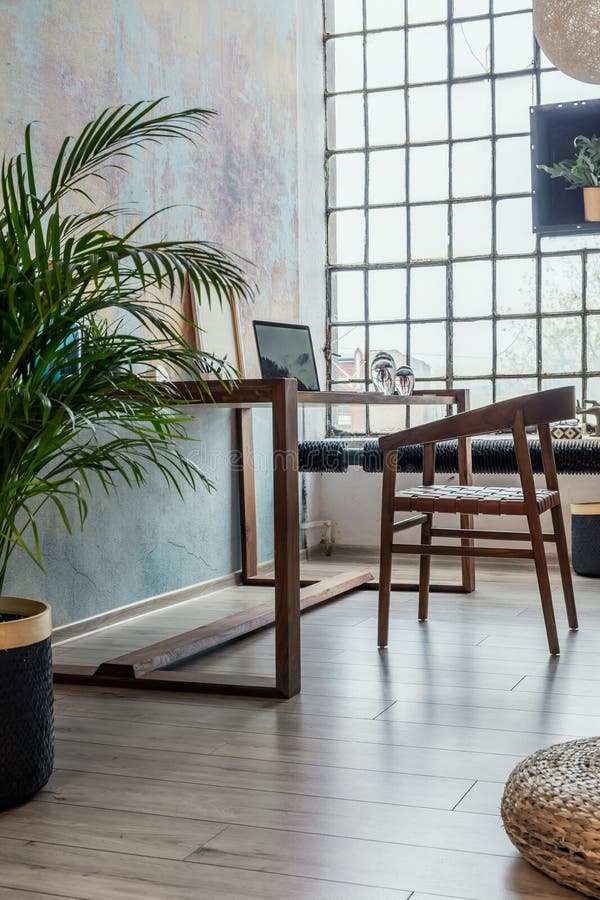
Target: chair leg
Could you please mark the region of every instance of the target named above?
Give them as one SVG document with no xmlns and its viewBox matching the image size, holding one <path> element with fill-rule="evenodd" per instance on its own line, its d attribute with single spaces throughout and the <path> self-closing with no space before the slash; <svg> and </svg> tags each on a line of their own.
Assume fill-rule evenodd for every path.
<svg viewBox="0 0 600 900">
<path fill-rule="evenodd" d="M 419 590 L 418 617 L 419 621 L 426 621 L 428 617 L 429 583 L 430 581 L 431 557 L 426 555 L 421 555 L 419 567 Z M 427 522 L 422 525 L 421 530 L 421 543 L 424 545 L 430 545 L 432 540 L 431 535 L 432 522 L 433 516 L 427 514 Z"/>
<path fill-rule="evenodd" d="M 572 579 L 571 567 L 569 557 L 563 516 L 560 505 L 552 508 L 551 513 L 556 541 L 556 545 L 560 571 L 569 627 L 574 630 L 578 630 L 578 623 Z"/>
<path fill-rule="evenodd" d="M 540 518 L 537 510 L 528 516 L 528 521 L 531 538 L 542 609 L 550 652 L 553 656 L 560 654 L 560 649 L 553 606 L 547 563 Z"/>
<path fill-rule="evenodd" d="M 378 603 L 378 647 L 386 647 L 388 643 L 392 561 L 392 546 L 394 531 L 393 527 L 394 519 L 394 499 L 397 465 L 397 450 L 384 456 L 384 464 L 382 494 L 381 521 L 380 550 L 379 588 Z"/>
<path fill-rule="evenodd" d="M 464 591 L 468 593 L 474 592 L 476 588 L 475 558 L 463 557 L 461 560 L 461 584 Z M 470 515 L 460 515 L 460 525 L 461 529 L 468 529 L 470 530 L 474 528 L 474 517 Z M 461 546 L 470 547 L 476 546 L 474 540 L 467 538 L 461 540 Z"/>
<path fill-rule="evenodd" d="M 519 475 L 523 492 L 525 510 L 528 522 L 545 625 L 550 653 L 557 656 L 560 652 L 552 599 L 540 515 L 537 504 L 534 479 L 525 429 L 523 409 L 519 408 L 516 413 L 512 431 Z M 550 454 L 552 453 L 548 427 L 540 426 L 540 438 L 543 453 L 550 443 Z M 548 488 L 555 489 L 548 480 Z"/>
</svg>

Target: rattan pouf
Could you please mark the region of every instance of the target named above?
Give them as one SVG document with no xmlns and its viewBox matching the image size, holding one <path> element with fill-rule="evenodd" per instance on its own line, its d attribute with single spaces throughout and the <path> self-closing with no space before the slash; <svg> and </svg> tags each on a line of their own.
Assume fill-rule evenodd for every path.
<svg viewBox="0 0 600 900">
<path fill-rule="evenodd" d="M 520 763 L 510 775 L 502 798 L 501 811 L 506 833 L 528 862 L 560 883 L 595 898 L 600 898 L 600 738 L 589 738 L 555 745 L 537 752 Z"/>
</svg>

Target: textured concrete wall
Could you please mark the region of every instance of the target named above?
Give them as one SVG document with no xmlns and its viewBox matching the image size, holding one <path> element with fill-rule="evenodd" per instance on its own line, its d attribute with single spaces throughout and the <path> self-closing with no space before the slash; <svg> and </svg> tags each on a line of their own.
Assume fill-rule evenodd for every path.
<svg viewBox="0 0 600 900">
<path fill-rule="evenodd" d="M 0 110 L 3 151 L 16 151 L 26 122 L 39 119 L 36 142 L 41 158 L 50 158 L 62 138 L 109 105 L 168 95 L 170 109 L 196 105 L 218 110 L 219 116 L 206 132 L 206 141 L 195 149 L 183 143 L 145 155 L 127 179 L 117 179 L 114 190 L 124 202 L 137 201 L 144 212 L 165 204 L 186 204 L 152 227 L 160 233 L 205 237 L 234 250 L 255 265 L 251 272 L 261 291 L 254 307 L 241 309 L 248 374 L 257 374 L 250 324 L 252 317 L 298 320 L 298 298 L 296 0 L 94 0 L 0 0 L 2 27 L 0 34 Z M 217 483 L 217 493 L 186 494 L 184 503 L 157 482 L 134 494 L 123 490 L 118 501 L 96 496 L 84 534 L 68 538 L 60 524 L 49 517 L 44 523 L 42 544 L 47 565 L 47 579 L 18 559 L 6 585 L 6 591 L 48 598 L 53 604 L 57 624 L 233 571 L 239 564 L 236 480 L 224 462 L 232 440 L 231 414 L 222 410 L 198 413 L 190 432 L 203 441 L 196 451 L 214 467 L 209 473 Z M 272 552 L 270 475 L 259 473 L 261 556 L 268 559 Z M 258 428 L 257 442 L 268 455 L 270 428 Z M 319 34 L 319 3 L 309 0 L 316 17 L 312 24 Z"/>
</svg>

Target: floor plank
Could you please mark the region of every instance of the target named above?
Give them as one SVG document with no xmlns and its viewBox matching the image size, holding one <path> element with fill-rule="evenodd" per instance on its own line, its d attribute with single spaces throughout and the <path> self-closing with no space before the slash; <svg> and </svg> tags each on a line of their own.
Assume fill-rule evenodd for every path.
<svg viewBox="0 0 600 900">
<path fill-rule="evenodd" d="M 160 815 L 155 812 L 148 814 L 133 813 L 119 810 L 45 802 L 42 797 L 12 811 L 10 816 L 0 817 L 0 836 L 53 844 L 59 843 L 73 847 L 113 851 L 141 856 L 183 859 L 199 846 L 223 830 L 220 823 Z"/>
<path fill-rule="evenodd" d="M 455 809 L 475 813 L 486 816 L 498 816 L 499 814 L 501 800 L 504 790 L 504 783 L 482 781 L 478 781 L 469 791 L 460 802 Z"/>
<path fill-rule="evenodd" d="M 111 774 L 56 770 L 48 787 L 40 797 L 40 802 L 94 809 L 102 805 L 125 812 L 152 815 L 152 798 L 159 803 L 162 816 L 188 819 L 202 815 L 205 820 L 223 825 L 237 824 L 377 841 L 383 835 L 391 843 L 476 851 L 512 857 L 517 853 L 505 837 L 498 819 L 466 813 L 458 815 L 454 811 L 376 802 L 349 800 L 280 792 L 169 782 L 157 779 L 115 775 L 116 765 Z"/>
<path fill-rule="evenodd" d="M 54 897 L 58 900 L 199 900 L 543 900 L 576 897 L 525 864 L 503 831 L 498 808 L 505 780 L 523 756 L 551 743 L 600 732 L 600 662 L 596 636 L 600 627 L 596 580 L 575 578 L 581 630 L 570 634 L 562 607 L 556 604 L 562 655 L 553 660 L 548 655 L 536 586 L 530 566 L 478 563 L 478 589 L 472 596 L 433 594 L 429 622 L 416 622 L 416 597 L 401 593 L 392 596 L 389 648 L 381 652 L 375 645 L 377 594 L 361 590 L 309 613 L 302 619 L 303 693 L 289 701 L 61 686 L 56 689 L 57 766 L 47 787 L 29 804 L 0 814 L 0 898 Z M 267 588 L 232 587 L 58 644 L 55 658 L 91 664 L 261 602 L 273 595 Z M 263 674 L 273 671 L 274 633 L 269 629 L 180 666 L 189 672 Z M 337 574 L 349 561 L 343 554 L 305 564 L 306 574 Z M 438 579 L 456 578 L 457 565 L 437 565 Z M 550 574 L 558 601 L 558 572 Z"/>
<path fill-rule="evenodd" d="M 187 862 L 143 858 L 126 854 L 97 851 L 5 839 L 0 846 L 1 877 L 6 886 L 35 891 L 41 880 L 48 891 L 59 888 L 65 896 L 85 900 L 170 900 L 198 900 L 203 897 L 219 900 L 306 900 L 408 900 L 410 891 L 365 888 L 350 884 L 300 877 L 284 877 L 280 875 L 207 865 L 191 865 Z"/>
<path fill-rule="evenodd" d="M 361 841 L 236 826 L 231 826 L 190 857 L 198 862 L 291 875 L 337 880 L 344 877 L 351 883 L 390 888 L 414 884 L 427 891 L 434 892 L 446 889 L 452 884 L 458 895 L 468 897 L 485 897 L 489 900 L 505 900 L 516 897 L 538 898 L 542 900 L 565 896 L 565 892 L 519 858 L 509 858 L 412 847 L 400 847 L 383 842 Z"/>
<path fill-rule="evenodd" d="M 195 753 L 164 752 L 139 748 L 115 748 L 108 759 L 105 747 L 96 744 L 58 741 L 56 766 L 60 769 L 123 775 L 135 772 L 137 776 L 179 783 L 208 785 L 256 791 L 265 791 L 352 800 L 452 810 L 471 787 L 474 780 L 409 773 L 395 773 L 312 765 L 303 766 L 297 764 L 206 755 Z"/>
</svg>

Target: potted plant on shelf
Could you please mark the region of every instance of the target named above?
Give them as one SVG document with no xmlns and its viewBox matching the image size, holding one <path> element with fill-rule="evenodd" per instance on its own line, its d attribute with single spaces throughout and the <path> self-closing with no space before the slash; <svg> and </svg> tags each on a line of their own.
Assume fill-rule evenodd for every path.
<svg viewBox="0 0 600 900">
<path fill-rule="evenodd" d="M 9 562 L 17 549 L 42 566 L 37 520 L 41 509 L 52 505 L 69 532 L 74 518 L 83 525 L 95 487 L 107 491 L 140 485 L 156 470 L 177 490 L 208 481 L 184 452 L 186 415 L 174 390 L 151 375 L 166 370 L 203 383 L 208 372 L 230 379 L 236 373 L 210 354 L 194 348 L 186 338 L 193 326 L 171 303 L 187 283 L 223 302 L 252 296 L 252 289 L 238 260 L 218 247 L 200 240 L 142 240 L 147 218 L 122 226 L 130 213 L 116 205 L 95 206 L 92 199 L 95 187 L 123 168 L 137 151 L 172 138 L 196 138 L 214 113 L 199 108 L 161 114 L 156 100 L 106 110 L 74 139 L 66 137 L 42 189 L 31 140 L 31 125 L 25 131 L 23 153 L 3 162 L 0 172 L 0 448 L 2 463 L 0 471 L 0 809 L 24 801 L 47 782 L 53 762 L 52 686 L 49 606 L 38 601 L 1 596 Z"/>
<path fill-rule="evenodd" d="M 567 183 L 566 190 L 574 190 L 583 189 L 584 211 L 585 221 L 596 222 L 600 221 L 600 139 L 595 134 L 591 138 L 579 134 L 574 140 L 574 145 L 576 152 L 574 157 L 560 161 L 552 165 L 538 165 L 537 168 L 549 174 L 551 178 L 564 178 Z"/>
</svg>

